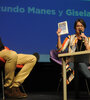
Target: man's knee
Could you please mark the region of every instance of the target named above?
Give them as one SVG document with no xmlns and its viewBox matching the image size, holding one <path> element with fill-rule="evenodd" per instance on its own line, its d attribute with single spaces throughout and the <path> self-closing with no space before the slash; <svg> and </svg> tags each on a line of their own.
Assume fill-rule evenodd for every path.
<svg viewBox="0 0 90 100">
<path fill-rule="evenodd" d="M 36 64 L 37 59 L 36 56 L 32 55 L 33 60 Z"/>
<path fill-rule="evenodd" d="M 18 55 L 17 57 L 17 53 L 15 51 L 11 51 L 9 55 L 9 59 L 11 60 L 15 60 L 16 62 Z"/>
</svg>

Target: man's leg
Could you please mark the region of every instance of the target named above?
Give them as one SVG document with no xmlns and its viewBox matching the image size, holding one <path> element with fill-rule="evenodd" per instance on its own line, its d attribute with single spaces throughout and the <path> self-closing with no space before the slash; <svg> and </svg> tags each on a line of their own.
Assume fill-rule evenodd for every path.
<svg viewBox="0 0 90 100">
<path fill-rule="evenodd" d="M 9 50 L 3 50 L 1 51 L 0 52 L 0 57 L 4 58 L 6 60 L 5 65 L 5 82 L 4 87 L 9 87 L 12 83 L 14 78 L 15 68 L 16 70 L 17 57 L 17 53 L 15 51 Z"/>
<path fill-rule="evenodd" d="M 36 57 L 33 55 L 19 54 L 18 53 L 18 57 L 17 64 L 23 64 L 24 66 L 23 67 L 18 73 L 14 79 L 13 83 L 11 87 L 19 87 L 20 85 L 20 83 L 21 85 L 28 76 L 32 70 L 34 66 L 36 63 Z"/>
<path fill-rule="evenodd" d="M 14 77 L 13 84 L 10 86 L 11 90 L 8 90 L 13 92 L 11 93 L 10 94 L 8 97 L 20 98 L 24 98 L 27 97 L 27 94 L 20 91 L 19 87 L 24 81 L 28 76 L 32 70 L 34 66 L 36 63 L 36 57 L 33 55 L 32 55 L 18 54 L 17 64 L 23 64 L 24 65 L 22 69 L 17 73 L 16 77 Z"/>
</svg>

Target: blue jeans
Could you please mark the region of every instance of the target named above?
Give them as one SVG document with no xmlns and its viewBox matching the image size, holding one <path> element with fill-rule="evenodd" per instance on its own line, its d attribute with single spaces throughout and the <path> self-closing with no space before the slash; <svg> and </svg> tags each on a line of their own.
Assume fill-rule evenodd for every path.
<svg viewBox="0 0 90 100">
<path fill-rule="evenodd" d="M 78 68 L 78 71 L 82 73 L 86 78 L 90 79 L 90 71 L 88 69 L 89 64 L 83 63 L 85 62 L 81 62 L 77 64 L 79 65 L 75 67 L 78 67 L 77 70 Z M 69 66 L 73 71 L 74 69 L 74 63 L 73 62 L 69 62 Z"/>
</svg>

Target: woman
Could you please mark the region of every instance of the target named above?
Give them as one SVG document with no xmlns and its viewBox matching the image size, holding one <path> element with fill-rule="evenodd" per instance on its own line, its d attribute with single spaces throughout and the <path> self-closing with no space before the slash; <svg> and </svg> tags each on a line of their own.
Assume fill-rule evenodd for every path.
<svg viewBox="0 0 90 100">
<path fill-rule="evenodd" d="M 86 26 L 86 24 L 83 19 L 77 19 L 74 24 L 75 34 L 71 35 L 70 35 L 67 37 L 65 39 L 62 45 L 61 42 L 61 36 L 60 35 L 61 29 L 59 28 L 56 33 L 57 33 L 58 39 L 57 45 L 58 51 L 58 52 L 62 52 L 66 50 L 66 48 L 68 48 L 68 52 L 70 53 L 79 51 L 90 50 L 90 38 L 85 35 L 84 33 Z M 85 61 L 82 62 L 81 60 L 78 64 L 78 71 L 80 71 L 86 78 L 90 79 L 90 71 L 88 69 L 88 65 L 89 63 Z M 73 58 L 69 57 L 70 58 L 66 58 L 66 62 L 68 66 L 69 64 L 69 68 L 72 70 L 74 70 L 74 63 L 72 62 L 74 62 Z M 70 77 L 70 81 L 68 78 L 68 85 L 74 77 L 73 77 L 71 79 Z"/>
</svg>

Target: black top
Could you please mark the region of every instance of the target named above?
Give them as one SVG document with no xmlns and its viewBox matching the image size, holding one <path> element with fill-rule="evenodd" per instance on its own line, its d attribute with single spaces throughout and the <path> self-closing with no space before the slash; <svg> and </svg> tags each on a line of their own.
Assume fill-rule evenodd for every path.
<svg viewBox="0 0 90 100">
<path fill-rule="evenodd" d="M 1 40 L 1 37 L 0 39 L 0 51 L 4 49 L 4 46 Z"/>
<path fill-rule="evenodd" d="M 78 40 L 76 51 L 82 51 L 86 50 L 86 48 L 83 41 L 82 40 Z"/>
</svg>

